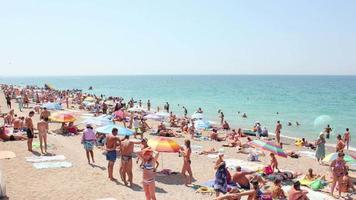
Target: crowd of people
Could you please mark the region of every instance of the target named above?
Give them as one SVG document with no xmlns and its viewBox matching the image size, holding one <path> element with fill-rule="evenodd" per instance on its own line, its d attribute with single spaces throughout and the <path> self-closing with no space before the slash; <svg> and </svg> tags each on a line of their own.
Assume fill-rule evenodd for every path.
<svg viewBox="0 0 356 200">
<path fill-rule="evenodd" d="M 81 142 L 86 153 L 87 162 L 90 164 L 95 163 L 93 148 L 101 144 L 106 153 L 108 180 L 115 181 L 113 170 L 119 153 L 120 156 L 120 168 L 119 172 L 121 181 L 130 188 L 133 184 L 133 158 L 135 145 L 141 145 L 141 151 L 137 153 L 138 157 L 137 161 L 142 169 L 142 183 L 146 199 L 155 200 L 155 180 L 156 170 L 159 165 L 158 158 L 159 154 L 149 147 L 144 134 L 151 128 L 141 112 L 127 112 L 128 109 L 137 106 L 142 109 L 142 101 L 131 99 L 126 103 L 122 97 L 108 97 L 85 94 L 78 90 L 67 90 L 63 91 L 31 86 L 20 88 L 2 84 L 1 89 L 4 93 L 9 112 L 2 114 L 4 124 L 0 129 L 0 139 L 6 141 L 27 140 L 27 151 L 32 151 L 33 138 L 38 137 L 42 155 L 48 155 L 47 135 L 50 131 L 49 125 L 51 113 L 43 104 L 57 102 L 69 109 L 76 106 L 80 109 L 88 110 L 96 115 L 105 114 L 111 114 L 116 123 L 122 123 L 126 127 L 134 130 L 134 138 L 140 135 L 140 140 L 130 140 L 129 136 L 118 137 L 118 129 L 113 128 L 111 134 L 105 135 L 96 132 L 92 124 L 86 124 L 85 128 L 81 129 L 72 122 L 68 123 L 62 123 L 61 132 L 64 134 L 81 135 Z M 263 170 L 262 174 L 255 171 L 243 171 L 241 167 L 236 167 L 235 172 L 231 175 L 224 160 L 224 154 L 220 152 L 214 167 L 216 171 L 214 186 L 216 194 L 216 199 L 239 199 L 243 196 L 248 196 L 248 199 L 284 199 L 299 200 L 308 199 L 306 191 L 301 189 L 300 181 L 294 181 L 291 189 L 287 192 L 283 190 L 281 184 L 285 179 L 292 180 L 301 175 L 279 170 L 277 157 L 274 153 L 270 153 L 270 163 Z M 195 141 L 202 132 L 195 128 L 196 119 L 189 119 L 187 109 L 183 106 L 183 117 L 178 117 L 171 110 L 167 101 L 162 108 L 169 114 L 167 118 L 168 125 L 162 121 L 158 124 L 156 134 L 163 137 L 175 137 L 188 136 L 190 140 L 186 139 L 179 152 L 183 159 L 183 164 L 181 172 L 186 186 L 192 186 L 193 177 L 191 156 L 192 152 L 191 141 Z M 351 138 L 350 131 L 347 127 L 344 137 L 338 134 L 336 148 L 339 157 L 331 163 L 330 168 L 332 178 L 330 192 L 332 196 L 336 187 L 340 196 L 342 192 L 355 191 L 348 173 L 349 169 L 344 159 L 345 148 L 349 149 Z M 251 136 L 247 136 L 242 129 L 232 129 L 225 119 L 223 111 L 219 110 L 220 125 L 214 126 L 207 136 L 210 141 L 225 142 L 221 146 L 235 148 L 239 151 L 250 148 Z M 309 148 L 316 149 L 316 159 L 320 164 L 324 164 L 326 138 L 329 138 L 332 130 L 328 125 L 315 142 L 308 143 L 305 139 L 301 141 L 302 146 Z M 283 149 L 281 138 L 282 126 L 281 121 L 276 121 L 274 144 Z M 268 135 L 267 128 L 261 128 L 261 123 L 257 122 L 254 127 L 257 138 Z M 20 113 L 29 110 L 26 116 L 18 116 L 14 111 L 13 98 L 17 102 Z M 273 187 L 267 190 L 263 188 L 270 179 L 272 173 L 274 178 Z M 316 177 L 310 169 L 305 177 L 315 181 Z M 41 119 L 35 125 L 32 119 L 37 113 Z M 202 152 L 202 154 L 218 153 L 214 148 Z M 147 111 L 151 111 L 151 101 L 147 100 Z M 242 190 L 228 187 L 232 184 L 239 186 Z M 203 110 L 199 107 L 195 113 L 203 114 Z M 243 137 L 247 137 L 247 143 L 242 142 Z M 89 97 L 93 98 L 90 102 L 84 100 Z M 9 132 L 9 127 L 12 127 L 13 131 Z M 32 109 L 28 109 L 32 103 Z M 25 135 L 19 134 L 25 131 Z M 114 114 L 119 112 L 123 114 Z"/>
</svg>

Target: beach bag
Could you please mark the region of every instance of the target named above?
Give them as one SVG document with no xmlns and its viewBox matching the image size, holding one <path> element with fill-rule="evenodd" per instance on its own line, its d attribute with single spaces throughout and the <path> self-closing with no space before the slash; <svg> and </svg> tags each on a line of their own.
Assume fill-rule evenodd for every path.
<svg viewBox="0 0 356 200">
<path fill-rule="evenodd" d="M 273 170 L 271 166 L 266 166 L 263 171 L 265 175 L 269 175 L 273 173 Z"/>
<path fill-rule="evenodd" d="M 309 185 L 312 190 L 319 190 L 323 188 L 323 184 L 321 180 L 319 179 L 317 179 L 311 183 L 309 184 L 311 185 Z"/>
</svg>

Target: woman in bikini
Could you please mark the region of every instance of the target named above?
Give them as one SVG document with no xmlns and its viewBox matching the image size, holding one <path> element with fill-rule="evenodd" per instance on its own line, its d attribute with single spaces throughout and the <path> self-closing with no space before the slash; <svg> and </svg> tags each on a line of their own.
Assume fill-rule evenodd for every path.
<svg viewBox="0 0 356 200">
<path fill-rule="evenodd" d="M 343 152 L 339 152 L 338 154 L 338 158 L 332 162 L 330 166 L 330 170 L 332 173 L 333 179 L 331 189 L 331 194 L 333 197 L 334 188 L 335 190 L 336 182 L 339 186 L 342 182 L 342 178 L 344 177 L 345 173 L 347 170 L 346 161 L 345 163 L 344 156 L 345 155 Z M 341 196 L 341 190 L 339 190 L 339 196 Z"/>
<path fill-rule="evenodd" d="M 142 180 L 143 187 L 145 194 L 146 200 L 156 200 L 155 191 L 155 183 L 156 169 L 155 165 L 157 161 L 159 154 L 158 152 L 154 157 L 153 155 L 153 151 L 149 148 L 147 148 L 143 150 L 139 156 L 141 157 L 144 163 L 143 166 L 143 182 Z"/>
<path fill-rule="evenodd" d="M 191 162 L 190 158 L 192 150 L 191 149 L 191 145 L 190 140 L 185 140 L 185 145 L 186 149 L 183 149 L 179 152 L 183 155 L 183 165 L 181 173 L 185 178 L 185 185 L 187 186 L 192 183 L 192 180 L 193 176 L 191 166 Z M 186 172 L 188 172 L 189 176 L 186 176 Z"/>
</svg>

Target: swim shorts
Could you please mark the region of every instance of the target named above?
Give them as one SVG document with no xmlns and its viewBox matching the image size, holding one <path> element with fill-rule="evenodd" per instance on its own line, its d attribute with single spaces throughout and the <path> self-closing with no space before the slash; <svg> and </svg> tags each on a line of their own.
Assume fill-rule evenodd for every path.
<svg viewBox="0 0 356 200">
<path fill-rule="evenodd" d="M 94 141 L 84 141 L 84 149 L 90 151 L 88 150 L 93 150 L 94 145 Z"/>
<path fill-rule="evenodd" d="M 31 139 L 34 138 L 34 135 L 32 131 L 30 130 L 32 129 L 28 129 L 26 130 L 27 136 L 27 137 Z"/>
<path fill-rule="evenodd" d="M 113 151 L 108 151 L 106 155 L 106 159 L 109 161 L 114 161 L 115 162 L 117 157 L 117 153 L 116 150 L 111 150 Z"/>
</svg>

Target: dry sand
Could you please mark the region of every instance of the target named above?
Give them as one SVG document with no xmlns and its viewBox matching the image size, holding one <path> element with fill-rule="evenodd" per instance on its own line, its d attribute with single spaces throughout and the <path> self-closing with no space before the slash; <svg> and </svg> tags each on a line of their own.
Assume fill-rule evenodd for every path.
<svg viewBox="0 0 356 200">
<path fill-rule="evenodd" d="M 133 180 L 135 184 L 133 188 L 125 187 L 121 181 L 117 182 L 112 182 L 107 179 L 106 162 L 105 157 L 100 149 L 95 148 L 95 165 L 89 165 L 86 159 L 85 152 L 80 142 L 81 136 L 71 136 L 69 137 L 53 134 L 48 135 L 48 143 L 52 144 L 56 147 L 48 150 L 50 154 L 65 155 L 68 161 L 72 162 L 73 167 L 69 168 L 53 169 L 35 169 L 32 164 L 25 161 L 25 157 L 31 156 L 34 154 L 27 151 L 26 141 L 6 142 L 0 142 L 0 150 L 7 150 L 15 152 L 18 157 L 7 160 L 0 160 L 0 168 L 3 172 L 6 182 L 8 199 L 18 200 L 27 199 L 88 199 L 92 200 L 111 197 L 118 200 L 125 199 L 144 199 L 144 193 L 141 186 L 142 174 L 141 170 L 135 162 L 133 168 L 134 178 Z M 178 174 L 163 177 L 157 176 L 156 184 L 157 188 L 157 199 L 165 199 L 169 200 L 180 199 L 213 199 L 213 196 L 195 193 L 193 189 L 184 186 L 182 177 Z M 196 184 L 202 183 L 214 177 L 215 172 L 213 168 L 215 159 L 211 159 L 204 155 L 193 154 L 191 159 L 193 172 Z M 286 169 L 298 172 L 305 172 L 309 168 L 313 168 L 318 174 L 328 174 L 328 167 L 319 165 L 315 160 L 306 157 L 302 157 L 298 159 L 286 158 L 278 158 L 281 169 Z M 162 160 L 164 168 L 168 168 L 174 171 L 180 172 L 183 161 L 177 154 L 162 153 L 159 160 L 162 167 Z M 246 154 L 236 153 L 235 149 L 225 148 L 225 158 L 234 158 L 244 160 L 248 159 Z M 193 141 L 192 145 L 202 145 L 204 150 L 213 147 L 217 149 L 221 148 L 222 143 L 207 141 L 203 142 Z M 6 112 L 7 110 L 2 91 L 0 93 L 0 103 L 2 112 Z M 17 104 L 13 103 L 16 113 L 20 116 L 26 116 L 31 109 L 24 109 L 24 113 L 17 110 Z M 118 172 L 120 163 L 118 159 L 115 165 L 114 171 L 114 175 L 119 178 Z M 262 164 L 269 164 L 269 156 L 261 157 Z M 300 150 L 292 145 L 284 145 L 285 149 Z M 49 128 L 53 129 L 58 128 L 58 124 L 51 123 Z M 183 144 L 184 138 L 175 139 L 178 143 Z M 38 121 L 39 116 L 36 113 L 34 122 Z M 38 142 L 38 137 L 33 140 Z M 355 172 L 350 175 L 355 177 Z M 39 148 L 34 150 L 39 152 Z M 149 138 L 153 136 L 146 136 Z"/>
</svg>

